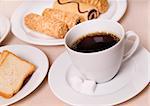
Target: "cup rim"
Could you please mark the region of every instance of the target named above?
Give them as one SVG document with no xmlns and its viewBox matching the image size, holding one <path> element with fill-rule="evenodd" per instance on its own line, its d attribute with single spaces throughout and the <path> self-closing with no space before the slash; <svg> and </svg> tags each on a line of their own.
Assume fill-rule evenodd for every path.
<svg viewBox="0 0 150 106">
<path fill-rule="evenodd" d="M 77 54 L 84 55 L 94 55 L 107 52 L 108 51 L 114 48 L 120 44 L 123 40 L 125 36 L 125 31 L 122 25 L 118 22 L 113 20 L 104 19 L 102 20 L 98 19 L 94 19 L 92 20 L 86 21 L 79 24 L 71 28 L 66 34 L 64 40 L 64 44 L 65 46 L 68 50 Z M 92 23 L 93 22 L 110 22 L 114 23 L 120 27 L 123 33 L 122 37 L 120 38 L 119 42 L 118 42 L 114 45 L 111 47 L 101 51 L 87 53 L 81 52 L 76 51 L 71 49 L 66 42 L 68 36 L 71 31 L 80 26 L 84 24 Z"/>
</svg>

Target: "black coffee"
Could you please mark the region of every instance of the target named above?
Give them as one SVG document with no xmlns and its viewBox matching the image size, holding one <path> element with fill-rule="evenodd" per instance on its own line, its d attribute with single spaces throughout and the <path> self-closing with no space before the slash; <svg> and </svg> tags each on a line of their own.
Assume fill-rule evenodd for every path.
<svg viewBox="0 0 150 106">
<path fill-rule="evenodd" d="M 88 53 L 100 51 L 107 49 L 111 47 L 117 43 L 117 41 L 118 43 L 120 39 L 115 35 L 111 33 L 101 32 L 95 32 L 97 33 L 92 33 L 87 35 L 82 38 L 81 38 L 74 42 L 70 48 L 74 50 L 79 52 Z"/>
</svg>

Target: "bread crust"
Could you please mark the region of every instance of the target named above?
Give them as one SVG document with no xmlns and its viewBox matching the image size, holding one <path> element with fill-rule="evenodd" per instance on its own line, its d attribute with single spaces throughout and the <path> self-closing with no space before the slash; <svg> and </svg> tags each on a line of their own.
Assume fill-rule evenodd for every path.
<svg viewBox="0 0 150 106">
<path fill-rule="evenodd" d="M 7 51 L 4 51 L 1 53 L 0 64 L 1 65 L 5 59 L 8 55 L 9 53 Z"/>
<path fill-rule="evenodd" d="M 14 94 L 7 94 L 3 92 L 0 91 L 0 96 L 1 96 L 7 99 L 11 98 L 13 95 Z"/>
</svg>

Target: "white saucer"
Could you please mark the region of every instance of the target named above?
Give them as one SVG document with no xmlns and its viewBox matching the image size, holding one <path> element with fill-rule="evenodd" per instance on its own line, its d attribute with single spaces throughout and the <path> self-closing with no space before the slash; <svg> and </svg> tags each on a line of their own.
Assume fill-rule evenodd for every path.
<svg viewBox="0 0 150 106">
<path fill-rule="evenodd" d="M 30 0 L 30 1 L 25 2 L 18 7 L 13 14 L 11 18 L 12 29 L 11 29 L 14 35 L 21 40 L 32 44 L 39 45 L 63 45 L 64 43 L 64 39 L 56 39 L 52 37 L 48 37 L 43 34 L 30 30 L 24 26 L 23 21 L 24 16 L 28 13 L 35 12 L 33 13 L 41 14 L 44 9 L 47 8 L 52 8 L 53 4 L 55 0 L 47 0 L 43 2 L 43 0 L 39 0 L 35 2 L 34 0 Z M 127 0 L 109 0 L 110 7 L 108 11 L 105 13 L 100 15 L 99 19 L 111 19 L 117 21 L 119 21 L 124 14 L 127 8 Z M 44 36 L 46 37 L 43 37 Z"/>
<path fill-rule="evenodd" d="M 65 52 L 56 59 L 56 60 L 51 67 L 50 71 L 49 72 L 48 79 L 49 85 L 55 95 L 61 100 L 71 105 L 79 106 L 83 106 L 92 105 L 92 106 L 99 105 L 97 106 L 104 105 L 115 105 L 121 103 L 130 99 L 135 96 L 139 93 L 146 87 L 150 80 L 148 77 L 148 72 L 149 74 L 150 70 L 148 66 L 150 63 L 150 54 L 145 48 L 141 47 L 140 46 L 138 50 L 137 51 L 129 60 L 122 64 L 122 66 L 118 74 L 111 81 L 101 84 L 100 83 L 96 89 L 95 94 L 91 96 L 83 94 L 80 93 L 71 88 L 71 87 L 68 82 L 68 77 L 69 73 L 74 71 L 68 71 L 73 69 L 71 68 L 72 64 L 67 52 Z"/>
<path fill-rule="evenodd" d="M 37 48 L 31 46 L 23 45 L 10 45 L 6 46 L 0 47 L 0 52 L 2 52 L 4 50 L 8 50 L 12 52 L 18 56 L 32 63 L 36 66 L 36 70 L 35 71 L 28 82 L 22 87 L 20 91 L 11 98 L 9 99 L 7 99 L 0 97 L 0 106 L 6 106 L 16 102 L 22 99 L 28 95 L 36 89 L 42 82 L 47 74 L 49 66 L 48 58 L 47 57 L 42 51 Z"/>
<path fill-rule="evenodd" d="M 2 15 L 0 15 L 0 43 L 5 39 L 8 34 L 10 30 L 10 23 L 8 18 Z"/>
</svg>

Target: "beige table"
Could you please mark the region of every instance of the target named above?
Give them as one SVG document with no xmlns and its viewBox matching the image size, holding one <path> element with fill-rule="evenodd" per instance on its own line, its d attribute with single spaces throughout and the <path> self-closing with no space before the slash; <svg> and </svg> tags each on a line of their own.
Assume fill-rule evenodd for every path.
<svg viewBox="0 0 150 106">
<path fill-rule="evenodd" d="M 150 31 L 150 28 L 148 22 L 148 11 L 148 7 L 150 11 L 150 9 L 148 6 L 148 5 L 150 2 L 150 0 L 128 0 L 128 9 L 126 13 L 120 22 L 122 23 L 126 30 L 132 30 L 136 32 L 137 32 L 140 37 L 141 41 L 141 44 L 150 51 L 150 42 L 150 36 L 148 31 L 148 27 Z M 13 106 L 57 106 L 64 106 L 65 104 L 57 98 L 54 95 L 48 85 L 48 78 L 46 77 L 42 84 L 36 89 L 33 93 L 26 97 L 22 100 L 12 105 Z M 118 105 L 119 106 L 146 106 L 150 105 L 150 100 L 148 100 L 148 96 L 150 99 L 150 96 L 148 92 L 150 92 L 150 86 L 147 86 L 142 92 L 135 97 L 123 103 Z M 0 0 L 0 13 L 2 13 L 10 17 L 15 8 L 23 1 L 20 0 Z M 48 56 L 50 61 L 50 64 L 52 64 L 55 59 L 65 50 L 63 46 L 51 46 L 47 47 L 41 46 L 35 46 L 37 47 L 44 51 Z M 13 35 L 11 32 L 8 37 L 6 39 L 2 44 L 2 45 L 13 44 L 28 44 L 26 43 L 21 41 L 14 36 Z"/>
</svg>

